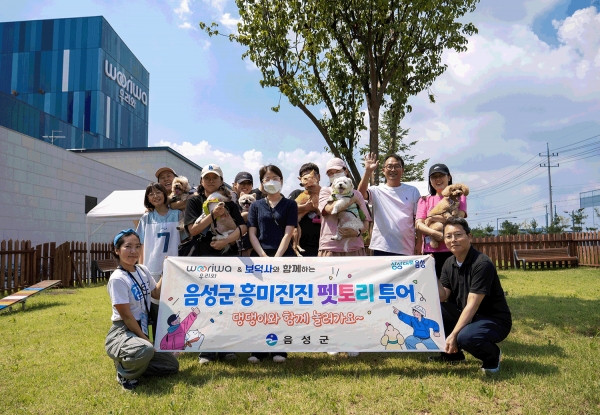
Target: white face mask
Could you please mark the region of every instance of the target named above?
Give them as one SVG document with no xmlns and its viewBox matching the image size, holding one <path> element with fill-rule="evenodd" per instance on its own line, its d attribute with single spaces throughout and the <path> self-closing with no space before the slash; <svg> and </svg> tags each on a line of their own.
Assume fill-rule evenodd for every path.
<svg viewBox="0 0 600 415">
<path fill-rule="evenodd" d="M 346 177 L 346 176 L 345 172 L 339 172 L 341 173 L 336 173 L 330 176 L 328 176 L 330 180 L 331 184 L 335 180 L 342 177 Z"/>
<path fill-rule="evenodd" d="M 263 187 L 266 192 L 270 194 L 275 194 L 280 191 L 282 186 L 281 182 L 272 180 L 269 181 L 263 184 Z"/>
</svg>

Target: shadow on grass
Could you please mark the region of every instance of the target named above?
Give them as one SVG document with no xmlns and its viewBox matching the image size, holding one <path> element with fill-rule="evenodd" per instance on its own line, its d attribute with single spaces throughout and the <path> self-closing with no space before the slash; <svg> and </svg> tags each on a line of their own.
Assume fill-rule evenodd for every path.
<svg viewBox="0 0 600 415">
<path fill-rule="evenodd" d="M 543 330 L 548 325 L 556 327 L 567 333 L 580 335 L 588 337 L 600 334 L 600 300 L 588 300 L 575 297 L 535 296 L 524 296 L 522 297 L 508 297 L 507 300 L 515 322 L 519 321 L 531 329 L 537 331 Z"/>
<path fill-rule="evenodd" d="M 284 364 L 277 364 L 265 360 L 257 365 L 246 362 L 250 353 L 238 353 L 237 361 L 217 362 L 201 366 L 197 364 L 197 355 L 192 353 L 179 357 L 182 368 L 177 376 L 162 378 L 144 378 L 136 393 L 147 395 L 161 395 L 172 392 L 178 383 L 183 383 L 189 386 L 203 386 L 226 379 L 238 378 L 243 381 L 256 380 L 263 388 L 285 379 L 291 379 L 301 382 L 343 377 L 349 381 L 365 378 L 403 378 L 416 380 L 428 377 L 452 377 L 471 379 L 481 377 L 480 367 L 481 362 L 471 357 L 464 363 L 453 365 L 428 362 L 429 353 L 401 354 L 364 353 L 356 358 L 347 358 L 343 356 L 330 357 L 322 353 L 308 353 L 292 354 Z M 525 374 L 544 377 L 558 374 L 558 366 L 541 364 L 537 362 L 523 362 L 505 355 L 500 374 L 484 377 L 495 381 L 509 379 Z M 543 350 L 537 350 L 531 354 L 543 354 Z M 521 345 L 513 344 L 510 348 L 521 348 Z M 563 353 L 555 350 L 550 353 Z"/>
<path fill-rule="evenodd" d="M 1 310 L 0 311 L 0 319 L 4 317 L 8 316 L 25 315 L 22 313 L 27 313 L 34 312 L 58 306 L 66 306 L 68 303 L 61 301 L 54 301 L 34 302 L 28 301 L 25 306 L 25 310 L 22 310 L 22 303 L 16 304 Z"/>
</svg>

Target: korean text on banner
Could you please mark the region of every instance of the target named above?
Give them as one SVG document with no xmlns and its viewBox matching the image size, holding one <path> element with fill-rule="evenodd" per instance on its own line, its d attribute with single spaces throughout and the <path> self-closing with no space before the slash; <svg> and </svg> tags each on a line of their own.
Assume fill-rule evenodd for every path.
<svg viewBox="0 0 600 415">
<path fill-rule="evenodd" d="M 433 259 L 429 256 L 401 257 L 256 258 L 169 257 L 165 262 L 155 348 L 160 351 L 291 352 L 360 351 L 365 352 L 431 351 L 443 349 L 445 342 Z"/>
</svg>

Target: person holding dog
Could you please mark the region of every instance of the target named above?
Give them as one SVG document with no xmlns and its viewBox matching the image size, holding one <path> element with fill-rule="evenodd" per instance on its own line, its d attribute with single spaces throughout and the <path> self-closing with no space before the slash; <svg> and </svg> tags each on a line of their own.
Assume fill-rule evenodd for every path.
<svg viewBox="0 0 600 415">
<path fill-rule="evenodd" d="M 236 174 L 233 186 L 233 190 L 236 195 L 237 203 L 241 214 L 245 222 L 247 223 L 248 212 L 244 212 L 243 206 L 240 203 L 239 199 L 242 195 L 246 195 L 250 194 L 254 195 L 256 201 L 263 198 L 262 193 L 257 189 L 253 189 L 253 176 L 248 172 L 243 171 Z M 252 250 L 252 246 L 247 232 L 242 236 L 240 243 L 241 256 L 247 257 L 251 256 Z"/>
<path fill-rule="evenodd" d="M 157 376 L 177 373 L 179 369 L 179 363 L 172 353 L 156 353 L 149 336 L 149 330 L 150 298 L 160 299 L 162 279 L 157 282 L 151 277 L 149 269 L 142 265 L 137 265 L 142 249 L 141 241 L 137 233 L 132 229 L 120 231 L 114 238 L 114 254 L 120 267 L 111 274 L 107 287 L 112 306 L 112 325 L 108 332 L 105 342 L 105 348 L 108 355 L 114 362 L 117 373 L 117 380 L 124 390 L 130 391 L 136 388 L 138 384 L 137 379 L 143 375 L 148 376 Z"/>
<path fill-rule="evenodd" d="M 444 352 L 440 356 L 430 357 L 430 360 L 454 363 L 466 360 L 462 350 L 467 351 L 482 362 L 482 372 L 487 373 L 497 373 L 500 369 L 501 351 L 497 344 L 507 338 L 512 326 L 512 318 L 496 268 L 490 258 L 473 248 L 471 242 L 472 237 L 469 225 L 464 218 L 451 217 L 446 221 L 443 232 L 445 244 L 453 255 L 445 261 L 440 278 L 437 282 L 444 330 L 447 335 Z"/>
<path fill-rule="evenodd" d="M 319 209 L 322 215 L 318 257 L 347 256 L 367 256 L 362 235 L 368 229 L 371 218 L 362 195 L 358 191 L 353 189 L 352 192 L 355 202 L 364 217 L 362 230 L 357 231 L 349 228 L 342 228 L 338 229 L 338 217 L 332 213 L 334 202 L 330 200 L 333 190 L 331 186 L 335 180 L 340 177 L 350 177 L 346 164 L 341 158 L 332 158 L 326 164 L 326 173 L 330 182 L 330 186 L 321 188 L 319 195 Z M 348 357 L 355 357 L 360 354 L 357 352 L 348 352 Z M 340 352 L 327 352 L 331 355 L 336 355 Z M 336 235 L 342 236 L 342 239 L 337 240 Z"/>
<path fill-rule="evenodd" d="M 319 202 L 320 184 L 320 175 L 319 168 L 316 164 L 308 162 L 302 165 L 299 170 L 299 179 L 304 190 L 300 189 L 294 190 L 289 194 L 288 199 L 295 200 L 298 205 L 298 211 L 300 218 L 298 226 L 300 233 L 298 244 L 303 249 L 302 256 L 310 257 L 314 257 L 318 256 L 321 225 L 321 218 L 318 206 Z"/>
<path fill-rule="evenodd" d="M 402 176 L 404 171 L 404 161 L 398 154 L 388 154 L 384 158 L 383 173 L 387 182 L 374 186 L 368 186 L 370 177 L 376 169 L 379 163 L 374 154 L 370 153 L 365 156 L 365 171 L 358 188 L 363 197 L 372 203 L 374 224 L 371 239 L 370 248 L 375 256 L 400 255 L 414 255 L 415 249 L 415 217 L 420 194 L 417 188 L 401 183 Z"/>
<path fill-rule="evenodd" d="M 362 230 L 357 231 L 353 229 L 345 228 L 338 229 L 338 220 L 337 215 L 331 215 L 334 202 L 330 200 L 333 190 L 330 185 L 327 187 L 322 187 L 319 194 L 319 210 L 322 215 L 322 220 L 319 244 L 319 257 L 342 256 L 366 256 L 362 233 L 368 230 L 371 218 L 363 197 L 358 191 L 353 189 L 352 192 L 355 202 L 364 217 Z M 346 164 L 341 158 L 332 158 L 326 164 L 326 173 L 331 184 L 339 177 L 350 177 Z M 339 240 L 335 236 L 339 234 L 343 238 Z"/>
<path fill-rule="evenodd" d="M 175 178 L 178 177 L 174 170 L 168 167 L 161 167 L 156 171 L 155 176 L 157 179 L 159 184 L 163 185 L 167 189 L 167 194 L 171 194 L 172 190 L 172 183 Z M 187 201 L 185 200 L 175 202 L 168 204 L 171 209 L 185 211 Z"/>
<path fill-rule="evenodd" d="M 445 164 L 435 164 L 429 168 L 429 184 L 428 184 L 430 195 L 425 197 L 421 197 L 418 202 L 415 227 L 420 233 L 424 235 L 422 246 L 421 253 L 432 255 L 435 260 L 435 265 L 436 275 L 439 280 L 442 268 L 445 262 L 452 254 L 443 242 L 443 233 L 425 226 L 432 222 L 439 222 L 443 224 L 447 221 L 442 215 L 429 216 L 430 211 L 443 199 L 442 193 L 447 186 L 452 184 L 452 177 L 448 168 Z M 463 194 L 460 198 L 458 217 L 467 218 L 467 207 L 466 198 Z M 441 242 L 437 248 L 432 247 L 430 243 L 432 238 Z"/>
<path fill-rule="evenodd" d="M 190 252 L 186 252 L 187 256 L 238 256 L 236 242 L 248 230 L 237 205 L 232 201 L 225 202 L 223 206 L 218 206 L 201 220 L 196 221 L 203 213 L 203 208 L 210 195 L 218 191 L 229 196 L 229 192 L 224 185 L 222 169 L 216 164 L 208 164 L 202 170 L 200 181 L 196 195 L 188 199 L 184 217 L 184 224 L 188 233 L 192 236 L 194 244 Z M 219 218 L 227 214 L 228 213 L 238 227 L 226 239 L 212 241 L 214 236 L 211 229 Z M 218 358 L 228 360 L 237 358 L 234 353 L 200 353 L 198 363 L 203 364 L 211 362 Z M 223 249 L 228 245 L 233 245 L 236 249 L 230 249 L 223 253 Z M 181 255 L 185 253 L 180 250 Z"/>
</svg>

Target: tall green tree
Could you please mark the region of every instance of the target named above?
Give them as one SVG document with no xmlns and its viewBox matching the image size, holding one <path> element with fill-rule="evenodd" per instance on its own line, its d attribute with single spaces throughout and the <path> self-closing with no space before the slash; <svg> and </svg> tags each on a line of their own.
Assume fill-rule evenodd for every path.
<svg viewBox="0 0 600 415">
<path fill-rule="evenodd" d="M 461 52 L 466 50 L 468 36 L 475 34 L 477 30 L 473 24 L 459 21 L 465 14 L 474 11 L 478 0 L 351 0 L 343 1 L 319 0 L 236 0 L 241 21 L 238 25 L 238 33 L 229 35 L 229 39 L 248 48 L 241 56 L 254 62 L 262 73 L 261 86 L 275 87 L 306 114 L 323 136 L 330 152 L 346 161 L 355 181 L 360 177 L 354 159 L 359 132 L 365 127 L 360 109 L 366 102 L 369 122 L 369 146 L 371 153 L 379 154 L 379 120 L 381 107 L 387 102 L 399 106 L 401 114 L 411 110 L 407 102 L 409 97 L 428 89 L 436 78 L 447 69 L 441 61 L 442 52 L 449 49 Z M 217 24 L 199 24 L 210 35 L 220 35 Z M 318 109 L 324 104 L 328 113 L 324 117 Z"/>
<path fill-rule="evenodd" d="M 403 129 L 400 125 L 400 113 L 391 108 L 384 112 L 382 119 L 382 124 L 379 133 L 379 166 L 383 165 L 386 154 L 399 154 L 403 159 L 405 166 L 402 181 L 413 181 L 424 180 L 424 169 L 429 159 L 425 159 L 415 163 L 416 156 L 408 153 L 411 148 L 418 142 L 416 141 L 406 142 L 404 141 L 409 132 L 409 129 Z M 370 147 L 362 147 L 359 152 L 363 156 L 370 151 Z M 378 171 L 380 179 L 385 180 L 382 169 Z"/>
<path fill-rule="evenodd" d="M 572 232 L 581 232 L 583 229 L 583 224 L 588 216 L 585 212 L 585 208 L 579 208 L 581 209 L 573 210 L 570 212 L 564 211 L 571 219 L 571 228 Z"/>
<path fill-rule="evenodd" d="M 564 232 L 569 226 L 569 219 L 565 217 L 559 215 L 555 215 L 550 224 L 546 229 L 546 233 L 551 234 L 559 234 Z"/>
<path fill-rule="evenodd" d="M 513 223 L 507 220 L 506 220 L 500 224 L 499 235 L 504 235 L 502 236 L 511 235 L 517 235 L 519 232 L 519 225 L 515 223 Z"/>
<path fill-rule="evenodd" d="M 472 236 L 476 238 L 481 237 L 490 237 L 494 235 L 494 232 L 495 228 L 489 223 L 484 227 L 482 227 L 479 223 L 477 227 L 471 229 L 471 232 Z"/>
</svg>

